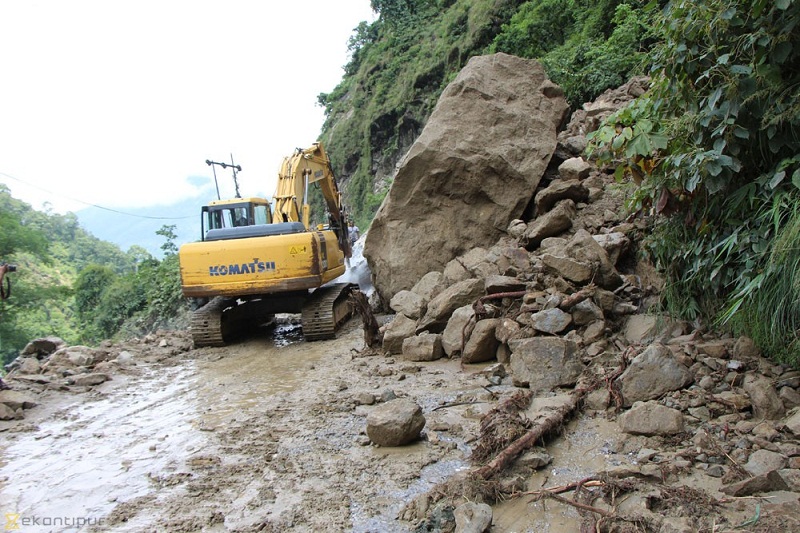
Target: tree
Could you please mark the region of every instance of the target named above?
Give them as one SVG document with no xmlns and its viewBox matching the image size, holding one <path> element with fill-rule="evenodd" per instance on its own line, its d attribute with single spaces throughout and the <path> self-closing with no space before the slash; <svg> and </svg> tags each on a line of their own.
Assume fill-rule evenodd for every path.
<svg viewBox="0 0 800 533">
<path fill-rule="evenodd" d="M 166 242 L 160 246 L 167 256 L 174 255 L 178 252 L 178 247 L 174 242 L 177 238 L 177 234 L 175 233 L 176 225 L 163 225 L 160 229 L 156 231 L 156 234 L 165 237 Z"/>
</svg>

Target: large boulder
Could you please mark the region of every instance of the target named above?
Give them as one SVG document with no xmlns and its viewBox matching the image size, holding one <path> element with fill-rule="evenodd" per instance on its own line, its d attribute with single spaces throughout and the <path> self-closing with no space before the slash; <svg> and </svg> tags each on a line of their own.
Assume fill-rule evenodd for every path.
<svg viewBox="0 0 800 533">
<path fill-rule="evenodd" d="M 387 301 L 399 290 L 409 289 L 427 272 L 443 269 L 449 260 L 474 247 L 493 245 L 504 233 L 510 221 L 521 216 L 538 185 L 556 147 L 556 133 L 568 109 L 562 90 L 548 79 L 540 63 L 501 53 L 471 58 L 456 78 L 443 92 L 424 129 L 400 164 L 391 188 L 370 227 L 364 250 L 378 291 Z"/>
</svg>

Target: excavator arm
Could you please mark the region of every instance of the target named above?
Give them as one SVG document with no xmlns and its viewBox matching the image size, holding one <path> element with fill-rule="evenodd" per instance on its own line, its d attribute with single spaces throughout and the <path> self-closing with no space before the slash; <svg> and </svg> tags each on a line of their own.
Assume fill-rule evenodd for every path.
<svg viewBox="0 0 800 533">
<path fill-rule="evenodd" d="M 340 247 L 347 257 L 351 257 L 351 248 L 347 233 L 347 220 L 342 204 L 341 195 L 336 182 L 329 159 L 321 143 L 314 143 L 311 147 L 304 149 L 298 148 L 292 156 L 284 158 L 278 178 L 278 183 L 274 197 L 275 203 L 273 222 L 302 222 L 306 228 L 310 229 L 308 194 L 310 185 L 316 183 L 322 192 L 330 218 L 331 229 L 337 234 Z"/>
</svg>

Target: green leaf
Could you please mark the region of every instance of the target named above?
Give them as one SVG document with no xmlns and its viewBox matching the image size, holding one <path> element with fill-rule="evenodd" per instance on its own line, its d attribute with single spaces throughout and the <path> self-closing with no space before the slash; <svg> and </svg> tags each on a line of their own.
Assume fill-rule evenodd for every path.
<svg viewBox="0 0 800 533">
<path fill-rule="evenodd" d="M 736 126 L 734 129 L 733 133 L 735 137 L 742 139 L 749 139 L 750 135 L 750 132 L 746 129 L 740 126 Z"/>
<path fill-rule="evenodd" d="M 714 160 L 710 160 L 706 165 L 706 169 L 711 176 L 718 176 L 722 170 L 722 165 L 718 161 Z"/>
<path fill-rule="evenodd" d="M 774 62 L 780 64 L 784 63 L 792 51 L 792 46 L 789 42 L 784 41 L 777 43 L 772 53 L 772 57 Z"/>
<path fill-rule="evenodd" d="M 720 137 L 721 138 L 717 138 L 714 142 L 714 150 L 717 152 L 722 152 L 726 146 L 726 142 L 724 138 Z"/>
<path fill-rule="evenodd" d="M 727 9 L 720 14 L 720 18 L 723 20 L 731 20 L 736 14 L 736 9 L 732 7 Z"/>
<path fill-rule="evenodd" d="M 620 165 L 616 167 L 614 174 L 615 181 L 619 183 L 623 182 L 625 174 L 625 167 L 622 165 Z"/>
<path fill-rule="evenodd" d="M 625 138 L 621 135 L 618 135 L 613 138 L 612 145 L 611 145 L 613 150 L 618 150 L 623 146 L 625 142 Z"/>
<path fill-rule="evenodd" d="M 796 188 L 800 189 L 800 169 L 798 169 L 793 172 L 792 177 L 792 183 Z"/>
<path fill-rule="evenodd" d="M 735 74 L 744 75 L 748 75 L 752 74 L 752 68 L 748 65 L 732 65 L 731 68 L 731 73 Z"/>
<path fill-rule="evenodd" d="M 779 171 L 781 172 L 776 172 L 768 184 L 769 188 L 774 190 L 784 179 L 786 175 L 784 171 Z"/>
<path fill-rule="evenodd" d="M 775 5 L 778 9 L 783 10 L 784 10 L 788 9 L 791 4 L 791 0 L 776 0 Z"/>
<path fill-rule="evenodd" d="M 712 94 L 709 98 L 709 107 L 713 109 L 716 105 L 722 95 L 722 87 L 718 87 Z"/>
</svg>

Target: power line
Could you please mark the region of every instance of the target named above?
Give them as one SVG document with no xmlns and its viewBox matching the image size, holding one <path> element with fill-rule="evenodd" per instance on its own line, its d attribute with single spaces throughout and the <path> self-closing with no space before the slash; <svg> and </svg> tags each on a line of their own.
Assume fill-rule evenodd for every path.
<svg viewBox="0 0 800 533">
<path fill-rule="evenodd" d="M 0 175 L 47 193 L 60 198 L 80 203 L 88 206 L 118 214 L 139 218 L 158 220 L 182 220 L 196 217 L 196 215 L 192 215 L 177 217 L 151 216 L 147 215 L 142 215 L 121 211 L 71 197 L 66 195 L 60 194 L 30 183 L 9 174 L 0 171 Z"/>
</svg>

